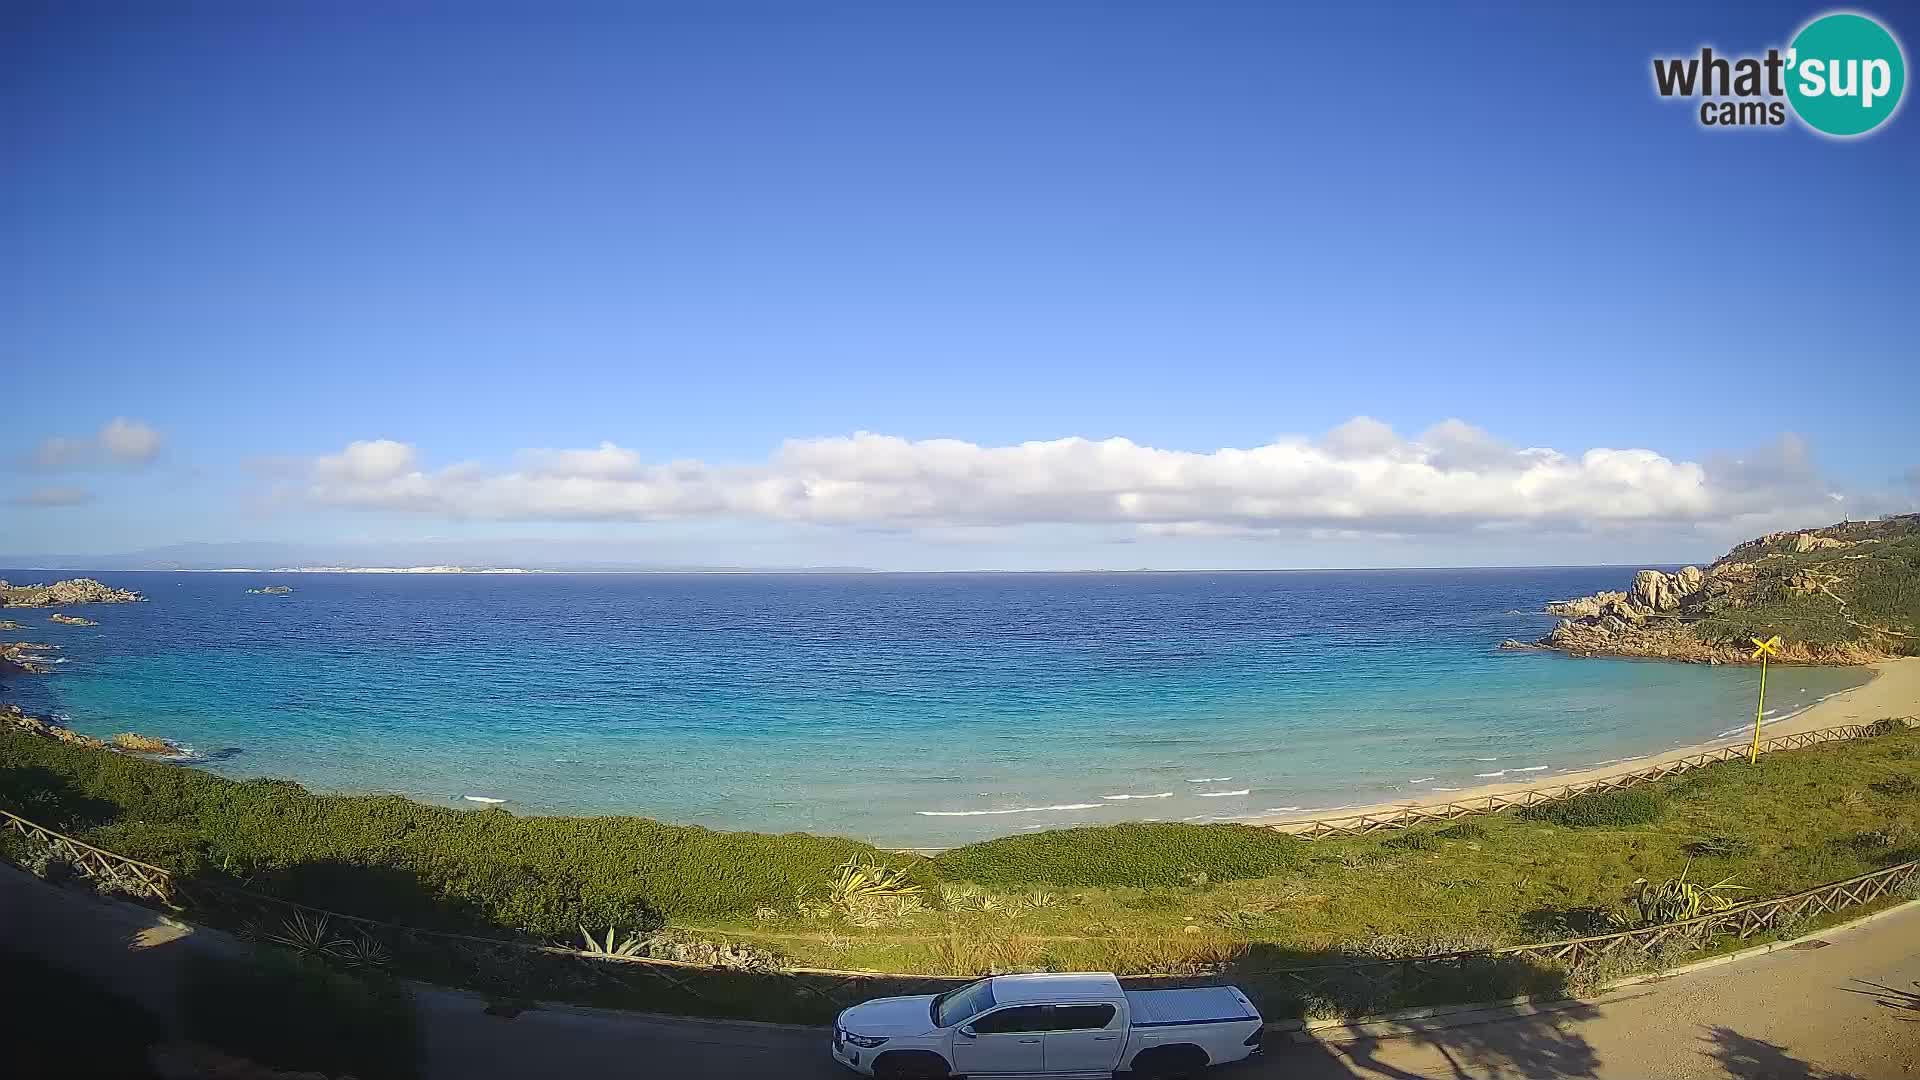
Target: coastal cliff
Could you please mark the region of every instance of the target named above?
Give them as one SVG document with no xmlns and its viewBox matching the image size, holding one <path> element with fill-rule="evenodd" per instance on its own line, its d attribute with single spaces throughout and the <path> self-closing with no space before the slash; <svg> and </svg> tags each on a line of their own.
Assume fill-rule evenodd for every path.
<svg viewBox="0 0 1920 1080">
<path fill-rule="evenodd" d="M 15 586 L 0 579 L 0 607 L 59 607 L 95 603 L 126 603 L 143 601 L 145 597 L 135 591 L 113 588 L 91 578 L 80 578 L 51 583 Z"/>
<path fill-rule="evenodd" d="M 1627 589 L 1550 603 L 1545 611 L 1565 618 L 1537 643 L 1507 641 L 1504 647 L 1552 649 L 1579 656 L 1629 656 L 1714 664 L 1751 662 L 1751 639 L 1779 635 L 1784 641 L 1775 662 L 1855 666 L 1895 656 L 1920 654 L 1920 515 L 1902 515 L 1869 522 L 1847 522 L 1816 530 L 1772 533 L 1739 545 L 1704 570 L 1692 565 L 1672 574 L 1650 569 L 1638 571 Z"/>
</svg>

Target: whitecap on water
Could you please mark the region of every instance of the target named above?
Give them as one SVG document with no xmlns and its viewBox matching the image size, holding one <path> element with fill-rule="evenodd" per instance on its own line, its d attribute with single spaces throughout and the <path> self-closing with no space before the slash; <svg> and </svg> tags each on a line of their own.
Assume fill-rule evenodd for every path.
<svg viewBox="0 0 1920 1080">
<path fill-rule="evenodd" d="M 914 813 L 920 816 L 943 817 L 964 817 L 1078 810 L 1098 808 L 1098 804 L 1075 803 L 1000 809 L 951 811 L 933 810 L 919 810 Z"/>
</svg>

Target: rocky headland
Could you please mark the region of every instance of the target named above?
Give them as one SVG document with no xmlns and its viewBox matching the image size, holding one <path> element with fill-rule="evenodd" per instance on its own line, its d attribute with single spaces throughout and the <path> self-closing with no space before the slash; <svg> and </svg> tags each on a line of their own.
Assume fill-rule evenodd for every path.
<svg viewBox="0 0 1920 1080">
<path fill-rule="evenodd" d="M 46 584 L 12 585 L 0 579 L 0 607 L 59 607 L 98 603 L 126 603 L 142 601 L 146 598 L 136 591 L 113 588 L 91 578 L 78 578 Z"/>
<path fill-rule="evenodd" d="M 0 726 L 45 738 L 89 748 L 175 756 L 184 752 L 182 748 L 168 740 L 132 733 L 116 734 L 111 741 L 102 740 L 71 730 L 59 722 L 25 713 L 18 705 L 0 705 Z"/>
<path fill-rule="evenodd" d="M 1578 656 L 1628 656 L 1711 664 L 1752 663 L 1752 638 L 1782 637 L 1783 642 L 1772 662 L 1831 665 L 1860 665 L 1899 655 L 1920 654 L 1920 515 L 1903 515 L 1870 522 L 1848 522 L 1817 530 L 1772 533 L 1743 543 L 1705 569 L 1690 565 L 1672 574 L 1648 568 L 1636 573 L 1627 589 L 1549 603 L 1545 611 L 1565 618 L 1538 642 L 1507 641 L 1503 647 L 1551 649 Z"/>
</svg>

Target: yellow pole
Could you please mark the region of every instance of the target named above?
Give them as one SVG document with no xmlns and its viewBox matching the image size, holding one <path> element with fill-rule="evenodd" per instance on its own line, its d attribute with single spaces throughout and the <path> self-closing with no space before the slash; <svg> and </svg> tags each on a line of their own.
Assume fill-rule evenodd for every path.
<svg viewBox="0 0 1920 1080">
<path fill-rule="evenodd" d="M 1764 710 L 1764 695 L 1766 682 L 1767 664 L 1767 652 L 1762 649 L 1760 658 L 1762 668 L 1760 680 L 1759 699 L 1756 709 L 1756 717 L 1753 740 L 1750 752 L 1750 764 L 1757 762 L 1757 753 L 1760 740 L 1762 718 Z"/>
</svg>

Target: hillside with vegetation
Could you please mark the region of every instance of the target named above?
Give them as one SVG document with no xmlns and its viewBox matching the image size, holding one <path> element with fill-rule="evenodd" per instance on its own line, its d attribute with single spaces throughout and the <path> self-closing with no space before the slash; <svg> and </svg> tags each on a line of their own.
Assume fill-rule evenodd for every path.
<svg viewBox="0 0 1920 1080">
<path fill-rule="evenodd" d="M 1109 969 L 1124 972 L 1208 971 L 1256 955 L 1269 962 L 1400 956 L 1551 939 L 1644 922 L 1641 882 L 1729 882 L 1717 896 L 1730 900 L 1786 894 L 1920 856 L 1920 733 L 1895 725 L 1884 735 L 1710 767 L 1660 784 L 1382 835 L 1313 841 L 1254 826 L 1143 823 L 1027 834 L 967 845 L 927 859 L 832 837 L 717 832 L 632 818 L 519 817 L 498 809 L 465 812 L 388 797 L 315 794 L 284 780 L 237 781 L 120 752 L 0 728 L 0 808 L 173 871 L 189 881 L 224 884 L 378 920 L 513 940 L 581 946 L 583 934 L 644 954 L 765 971 L 798 965 L 946 975 L 1024 969 Z M 0 855 L 41 871 L 21 839 L 0 833 Z"/>
<path fill-rule="evenodd" d="M 1547 611 L 1566 618 L 1537 643 L 1507 642 L 1509 647 L 1554 649 L 1576 655 L 1634 656 L 1708 663 L 1752 663 L 1753 639 L 1783 639 L 1776 661 L 1816 664 L 1862 664 L 1902 655 L 1920 655 L 1920 515 L 1901 515 L 1868 522 L 1846 522 L 1816 530 L 1772 533 L 1739 545 L 1704 570 L 1690 566 L 1674 573 L 1641 569 L 1628 588 L 1549 604 Z"/>
</svg>

